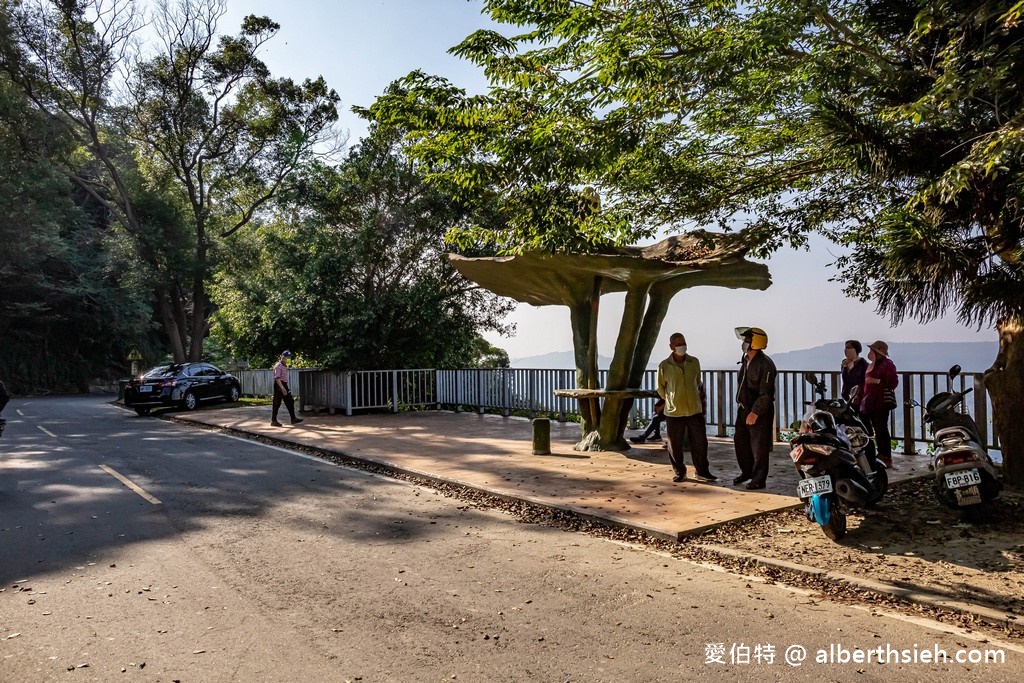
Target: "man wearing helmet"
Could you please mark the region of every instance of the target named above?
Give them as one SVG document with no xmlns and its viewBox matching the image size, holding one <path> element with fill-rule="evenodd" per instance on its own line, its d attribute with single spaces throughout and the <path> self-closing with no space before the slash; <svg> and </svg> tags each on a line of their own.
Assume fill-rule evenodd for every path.
<svg viewBox="0 0 1024 683">
<path fill-rule="evenodd" d="M 738 407 L 734 441 L 740 475 L 732 481 L 736 486 L 748 481 L 746 488 L 752 490 L 765 488 L 769 465 L 769 455 L 772 449 L 775 408 L 775 385 L 777 373 L 775 363 L 762 351 L 767 347 L 768 338 L 764 330 L 754 327 L 745 327 L 736 329 L 737 336 L 742 340 L 743 355 L 737 388 Z"/>
</svg>

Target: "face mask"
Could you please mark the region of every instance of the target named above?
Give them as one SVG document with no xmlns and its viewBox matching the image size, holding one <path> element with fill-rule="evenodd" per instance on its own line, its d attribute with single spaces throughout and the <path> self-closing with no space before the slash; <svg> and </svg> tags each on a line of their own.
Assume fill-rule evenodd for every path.
<svg viewBox="0 0 1024 683">
<path fill-rule="evenodd" d="M 673 353 L 679 356 L 684 356 L 687 351 L 687 345 L 684 344 L 673 348 Z"/>
<path fill-rule="evenodd" d="M 750 342 L 744 341 L 741 346 L 743 353 L 748 353 L 750 349 L 751 345 Z"/>
</svg>

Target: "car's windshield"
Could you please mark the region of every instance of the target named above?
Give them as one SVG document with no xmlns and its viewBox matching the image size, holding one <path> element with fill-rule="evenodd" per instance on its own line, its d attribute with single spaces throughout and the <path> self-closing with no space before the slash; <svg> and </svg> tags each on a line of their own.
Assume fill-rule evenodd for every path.
<svg viewBox="0 0 1024 683">
<path fill-rule="evenodd" d="M 180 370 L 181 366 L 179 365 L 172 365 L 168 366 L 161 366 L 154 368 L 147 372 L 144 376 L 145 379 L 157 379 L 172 378 L 176 376 Z"/>
</svg>

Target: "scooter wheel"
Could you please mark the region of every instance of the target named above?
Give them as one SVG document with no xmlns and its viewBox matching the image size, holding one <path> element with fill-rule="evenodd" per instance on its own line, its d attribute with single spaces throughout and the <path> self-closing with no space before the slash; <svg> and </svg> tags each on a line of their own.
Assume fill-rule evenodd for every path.
<svg viewBox="0 0 1024 683">
<path fill-rule="evenodd" d="M 888 476 L 887 471 L 884 467 L 881 467 L 875 472 L 873 477 L 874 491 L 873 495 L 867 500 L 866 506 L 871 507 L 880 500 L 885 494 L 888 488 Z"/>
<path fill-rule="evenodd" d="M 830 513 L 828 522 L 821 526 L 823 532 L 831 541 L 838 541 L 846 535 L 847 531 L 847 515 L 841 511 L 833 503 Z"/>
</svg>

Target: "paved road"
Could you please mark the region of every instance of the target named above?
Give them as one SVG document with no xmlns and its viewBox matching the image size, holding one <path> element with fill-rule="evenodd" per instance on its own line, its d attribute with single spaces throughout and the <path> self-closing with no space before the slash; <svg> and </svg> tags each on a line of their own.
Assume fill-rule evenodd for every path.
<svg viewBox="0 0 1024 683">
<path fill-rule="evenodd" d="M 278 449 L 132 414 L 94 397 L 15 400 L 4 413 L 9 420 L 0 448 L 0 681 L 507 681 L 852 680 L 1018 681 L 1024 658 L 1018 650 L 944 633 L 932 623 L 874 614 L 868 609 L 834 605 L 803 593 L 696 566 L 642 549 L 549 528 L 521 524 L 501 513 L 475 508 L 431 490 L 342 468 Z M 936 647 L 952 658 L 959 650 L 1002 648 L 1003 664 L 920 663 Z M 853 658 L 853 649 L 882 649 L 890 663 L 814 663 L 817 650 Z M 784 663 L 790 646 L 807 647 L 811 659 L 796 667 Z"/>
</svg>

